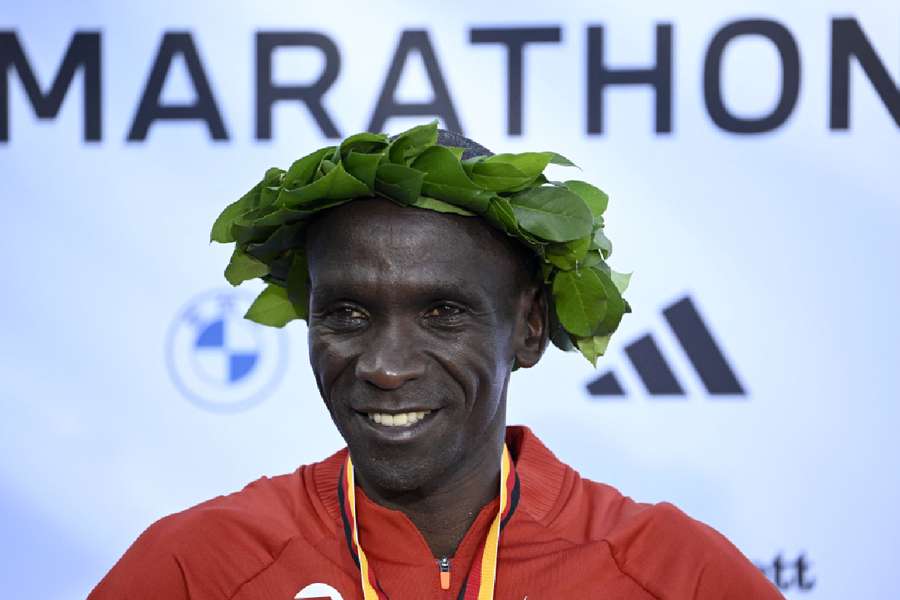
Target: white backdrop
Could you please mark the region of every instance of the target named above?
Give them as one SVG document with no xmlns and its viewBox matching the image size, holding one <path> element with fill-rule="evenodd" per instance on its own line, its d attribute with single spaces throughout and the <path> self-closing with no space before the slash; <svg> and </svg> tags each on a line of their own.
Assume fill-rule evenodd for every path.
<svg viewBox="0 0 900 600">
<path fill-rule="evenodd" d="M 101 33 L 101 140 L 84 141 L 82 73 L 77 74 L 55 119 L 38 120 L 16 70 L 7 68 L 9 131 L 0 148 L 3 265 L 0 454 L 0 558 L 4 598 L 81 599 L 151 521 L 267 474 L 284 473 L 340 447 L 308 371 L 304 325 L 292 324 L 281 335 L 240 325 L 241 296 L 233 296 L 221 276 L 230 250 L 207 242 L 209 227 L 221 208 L 253 184 L 269 165 L 282 165 L 328 142 L 307 109 L 295 101 L 273 107 L 272 140 L 256 140 L 256 32 L 317 31 L 335 42 L 341 66 L 322 103 L 342 136 L 367 128 L 403 30 L 426 30 L 464 133 L 494 150 L 556 149 L 572 159 L 611 196 L 607 230 L 614 243 L 613 268 L 636 272 L 627 295 L 633 307 L 596 373 L 580 357 L 551 350 L 537 368 L 513 375 L 509 422 L 529 424 L 559 456 L 589 477 L 613 484 L 640 501 L 668 500 L 719 529 L 782 585 L 786 597 L 828 600 L 893 598 L 900 587 L 900 482 L 898 319 L 898 125 L 887 106 L 900 113 L 900 4 L 887 2 L 640 3 L 453 2 L 362 3 L 31 2 L 0 7 L 0 30 L 14 32 L 43 91 L 47 91 L 76 30 Z M 734 20 L 774 20 L 788 29 L 800 53 L 799 98 L 785 124 L 762 134 L 730 134 L 712 122 L 704 101 L 703 63 L 714 34 Z M 213 141 L 203 121 L 156 121 L 142 141 L 126 141 L 164 32 L 190 32 L 229 139 Z M 672 25 L 671 133 L 655 132 L 654 93 L 648 86 L 612 87 L 605 94 L 603 134 L 587 133 L 588 26 L 604 26 L 607 66 L 642 68 L 654 63 L 656 25 Z M 771 41 L 743 35 L 723 53 L 721 87 L 727 109 L 745 119 L 769 114 L 781 93 L 781 66 Z M 830 128 L 832 23 L 852 18 L 865 33 L 892 86 L 881 98 L 855 58 L 851 65 L 849 127 Z M 745 393 L 711 395 L 661 311 L 688 296 Z M 523 136 L 507 135 L 505 47 L 470 43 L 471 28 L 560 27 L 561 42 L 529 45 L 524 52 Z M 649 335 L 684 392 L 674 395 L 651 394 L 626 347 Z M 326 63 L 318 50 L 282 49 L 274 54 L 273 80 L 280 84 L 310 84 Z M 433 92 L 419 53 L 413 53 L 400 74 L 397 103 L 429 102 Z M 164 81 L 161 104 L 191 104 L 197 93 L 180 56 Z M 615 374 L 624 396 L 592 396 L 586 386 L 607 371 Z M 390 117 L 389 133 L 430 118 Z M 247 359 L 229 378 L 225 360 L 239 352 Z M 226 339 L 217 341 L 215 325 L 224 319 Z M 211 337 L 195 344 L 204 327 Z"/>
</svg>

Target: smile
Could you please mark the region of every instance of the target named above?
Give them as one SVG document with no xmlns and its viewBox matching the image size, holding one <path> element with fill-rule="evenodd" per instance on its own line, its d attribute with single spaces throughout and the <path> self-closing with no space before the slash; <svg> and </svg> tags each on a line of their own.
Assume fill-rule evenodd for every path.
<svg viewBox="0 0 900 600">
<path fill-rule="evenodd" d="M 408 427 L 420 421 L 430 414 L 430 410 L 420 411 L 392 414 L 375 412 L 366 414 L 371 422 L 390 427 Z"/>
</svg>

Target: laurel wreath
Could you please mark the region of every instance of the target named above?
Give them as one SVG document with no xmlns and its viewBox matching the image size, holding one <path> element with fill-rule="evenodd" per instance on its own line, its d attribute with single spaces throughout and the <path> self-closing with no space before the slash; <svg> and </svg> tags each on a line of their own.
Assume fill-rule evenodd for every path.
<svg viewBox="0 0 900 600">
<path fill-rule="evenodd" d="M 286 170 L 271 167 L 249 192 L 223 210 L 212 227 L 210 241 L 236 244 L 224 276 L 233 286 L 258 277 L 269 283 L 246 312 L 245 319 L 278 328 L 295 319 L 308 319 L 309 278 L 304 246 L 305 228 L 314 214 L 356 199 L 383 197 L 402 205 L 481 218 L 528 246 L 541 258 L 543 280 L 550 292 L 550 340 L 562 350 L 579 350 L 593 365 L 606 350 L 611 336 L 630 307 L 622 296 L 632 275 L 614 272 L 606 263 L 613 246 L 604 233 L 604 217 L 609 197 L 595 186 L 582 181 L 549 181 L 542 173 L 548 165 L 576 166 L 555 152 L 506 153 L 462 159 L 464 149 L 437 145 L 437 121 L 410 129 L 392 138 L 384 134 L 360 133 L 344 139 L 339 145 L 324 147 L 297 160 Z"/>
</svg>

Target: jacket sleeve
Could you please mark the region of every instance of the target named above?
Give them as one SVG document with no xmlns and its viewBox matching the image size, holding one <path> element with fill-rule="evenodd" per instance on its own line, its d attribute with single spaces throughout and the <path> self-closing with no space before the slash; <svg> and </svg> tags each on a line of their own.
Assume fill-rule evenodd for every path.
<svg viewBox="0 0 900 600">
<path fill-rule="evenodd" d="M 712 528 L 689 517 L 671 504 L 661 503 L 651 507 L 612 534 L 608 540 L 618 567 L 659 600 L 783 600 L 782 595 L 757 567 L 723 536 Z"/>
</svg>

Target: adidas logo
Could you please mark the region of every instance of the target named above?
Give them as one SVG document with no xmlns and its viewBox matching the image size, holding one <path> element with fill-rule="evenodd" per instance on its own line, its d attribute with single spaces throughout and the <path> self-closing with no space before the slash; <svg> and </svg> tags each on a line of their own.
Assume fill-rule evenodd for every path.
<svg viewBox="0 0 900 600">
<path fill-rule="evenodd" d="M 709 394 L 714 395 L 746 396 L 745 391 L 689 296 L 685 297 L 666 307 L 662 312 L 675 337 Z M 652 396 L 687 396 L 685 391 L 651 334 L 645 334 L 625 347 L 625 353 L 646 390 Z M 626 392 L 615 373 L 611 369 L 587 385 L 588 392 L 595 397 L 612 397 L 625 396 Z"/>
</svg>

